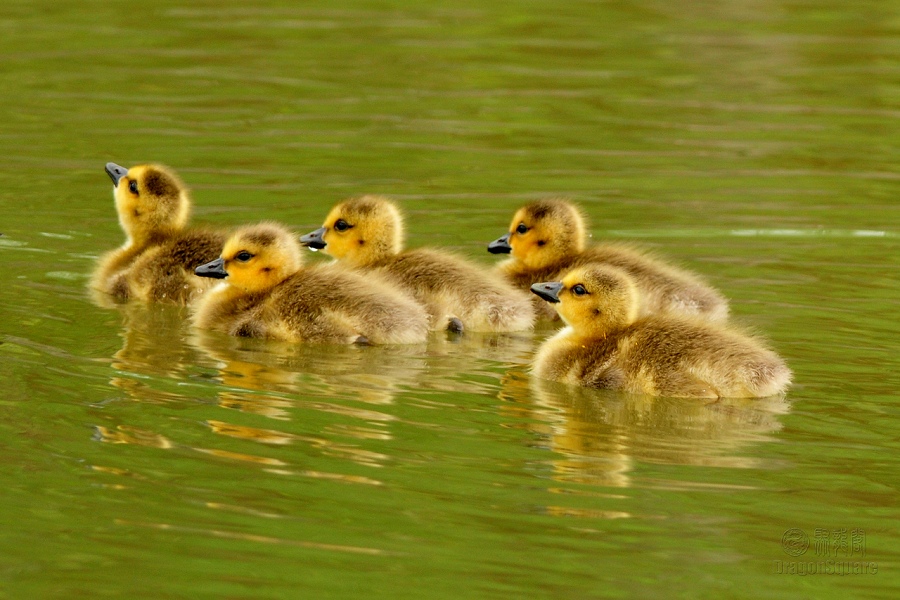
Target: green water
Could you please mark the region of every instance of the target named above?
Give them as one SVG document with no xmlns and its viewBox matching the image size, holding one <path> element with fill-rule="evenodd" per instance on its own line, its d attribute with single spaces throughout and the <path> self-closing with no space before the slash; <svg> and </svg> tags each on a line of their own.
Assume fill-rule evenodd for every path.
<svg viewBox="0 0 900 600">
<path fill-rule="evenodd" d="M 686 597 L 797 598 L 896 597 L 900 587 L 899 344 L 900 5 L 893 1 L 547 2 L 263 2 L 121 2 L 29 0 L 0 6 L 0 232 L 0 382 L 0 598 L 491 598 Z M 528 360 L 550 328 L 522 335 L 434 337 L 425 348 L 288 347 L 192 331 L 172 306 L 98 306 L 84 288 L 95 257 L 122 242 L 103 165 L 109 160 L 126 165 L 158 160 L 175 167 L 195 192 L 195 221 L 227 226 L 274 218 L 305 232 L 318 226 L 332 203 L 352 193 L 384 193 L 397 198 L 408 212 L 409 244 L 446 246 L 490 265 L 485 245 L 503 232 L 514 209 L 531 198 L 564 194 L 585 206 L 595 239 L 634 240 L 702 274 L 732 300 L 734 317 L 766 335 L 795 371 L 796 383 L 785 399 L 707 404 L 575 390 L 529 379 Z M 867 574 L 778 572 L 826 561 L 866 564 Z M 799 558 L 786 554 L 781 537 L 792 527 L 804 530 L 810 546 Z"/>
</svg>

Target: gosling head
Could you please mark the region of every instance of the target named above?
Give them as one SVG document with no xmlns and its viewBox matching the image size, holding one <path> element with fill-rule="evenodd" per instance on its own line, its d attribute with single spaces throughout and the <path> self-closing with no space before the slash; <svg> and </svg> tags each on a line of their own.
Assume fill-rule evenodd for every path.
<svg viewBox="0 0 900 600">
<path fill-rule="evenodd" d="M 156 164 L 139 165 L 129 169 L 110 162 L 106 166 L 106 171 L 114 183 L 114 198 L 121 226 L 131 241 L 142 242 L 155 235 L 173 233 L 184 228 L 189 218 L 190 208 L 190 199 L 186 187 L 179 177 L 167 167 Z"/>
<path fill-rule="evenodd" d="M 364 266 L 401 252 L 403 248 L 404 227 L 402 215 L 394 203 L 381 196 L 368 195 L 341 202 L 331 210 L 321 228 L 301 237 L 300 241 L 303 245 L 315 249 L 321 249 L 334 258 L 345 261 L 355 266 Z"/>
<path fill-rule="evenodd" d="M 262 223 L 238 229 L 225 243 L 220 258 L 196 268 L 195 272 L 198 276 L 225 279 L 232 286 L 247 292 L 262 292 L 270 289 L 297 272 L 302 266 L 299 245 L 294 234 L 280 225 L 273 223 Z"/>
<path fill-rule="evenodd" d="M 564 321 L 578 331 L 602 335 L 611 330 L 626 326 L 635 321 L 638 315 L 638 292 L 632 279 L 623 271 L 615 267 L 604 265 L 588 265 L 570 270 L 560 282 L 537 283 L 531 286 L 532 292 L 547 301 L 552 303 Z"/>
<path fill-rule="evenodd" d="M 497 254 L 508 253 L 528 269 L 538 269 L 555 264 L 566 257 L 582 252 L 585 247 L 586 229 L 584 216 L 576 206 L 564 200 L 556 199 L 547 199 L 532 203 L 523 207 L 516 212 L 511 222 L 509 232 L 488 245 L 489 252 Z"/>
</svg>

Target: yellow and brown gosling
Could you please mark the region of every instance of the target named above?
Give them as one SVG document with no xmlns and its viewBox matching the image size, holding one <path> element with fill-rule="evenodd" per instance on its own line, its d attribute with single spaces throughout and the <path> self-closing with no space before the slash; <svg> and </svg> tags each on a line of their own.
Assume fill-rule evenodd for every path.
<svg viewBox="0 0 900 600">
<path fill-rule="evenodd" d="M 193 269 L 217 257 L 226 238 L 225 233 L 202 229 L 187 229 L 191 204 L 188 191 L 179 177 L 169 168 L 156 164 L 139 165 L 128 169 L 113 163 L 107 163 L 106 171 L 114 183 L 113 193 L 120 224 L 126 235 L 125 245 L 102 256 L 91 278 L 90 286 L 119 300 L 139 299 L 149 301 L 164 301 L 187 305 L 210 287 L 209 281 L 194 277 Z"/>
<path fill-rule="evenodd" d="M 322 228 L 301 237 L 301 243 L 315 249 L 321 249 L 339 261 L 360 271 L 377 273 L 405 290 L 426 308 L 430 316 L 432 329 L 439 329 L 502 332 L 526 330 L 532 328 L 534 317 L 533 305 L 526 292 L 516 289 L 484 268 L 451 253 L 431 248 L 403 250 L 404 236 L 403 216 L 395 204 L 382 196 L 369 195 L 342 201 L 330 211 Z"/>
<path fill-rule="evenodd" d="M 293 342 L 404 344 L 425 342 L 428 330 L 428 319 L 424 309 L 402 292 L 382 281 L 330 265 L 302 266 L 301 248 L 294 233 L 275 223 L 263 223 L 238 229 L 226 242 L 219 258 L 195 269 L 201 278 L 225 279 L 197 302 L 194 317 L 196 326 L 238 336 L 265 338 Z"/>
<path fill-rule="evenodd" d="M 666 263 L 646 253 L 622 244 L 602 244 L 587 246 L 586 220 L 580 209 L 570 202 L 559 199 L 546 199 L 529 204 L 519 209 L 512 219 L 508 233 L 487 245 L 489 252 L 497 254 L 510 254 L 510 258 L 498 264 L 497 268 L 516 288 L 525 289 L 538 282 L 559 280 L 565 272 L 577 266 L 598 263 L 616 266 L 628 272 L 640 291 L 642 303 L 640 310 L 641 314 L 668 313 L 697 316 L 710 321 L 725 321 L 729 312 L 727 300 L 717 291 L 695 275 Z M 558 318 L 552 309 L 535 298 L 539 317 L 553 319 Z"/>
<path fill-rule="evenodd" d="M 570 384 L 658 396 L 719 398 L 724 397 L 744 398 L 773 396 L 784 392 L 791 382 L 791 372 L 780 357 L 757 339 L 722 324 L 669 314 L 639 316 L 640 292 L 633 279 L 624 270 L 607 265 L 594 264 L 575 268 L 558 281 L 533 284 L 532 291 L 555 308 L 567 326 L 541 345 L 534 359 L 533 372 L 538 377 Z"/>
</svg>

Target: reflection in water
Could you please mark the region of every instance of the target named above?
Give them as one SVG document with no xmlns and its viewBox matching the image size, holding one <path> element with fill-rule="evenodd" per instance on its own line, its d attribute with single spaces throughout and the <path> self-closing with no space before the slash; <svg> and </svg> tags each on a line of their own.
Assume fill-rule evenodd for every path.
<svg viewBox="0 0 900 600">
<path fill-rule="evenodd" d="M 615 487 L 631 487 L 634 483 L 632 474 L 638 462 L 666 464 L 743 468 L 760 467 L 759 459 L 738 455 L 748 444 L 767 440 L 768 436 L 782 428 L 778 418 L 790 409 L 783 396 L 760 399 L 725 399 L 714 402 L 689 399 L 671 399 L 594 390 L 552 382 L 529 376 L 524 372 L 510 371 L 504 379 L 500 398 L 506 402 L 505 411 L 528 419 L 527 428 L 537 434 L 560 457 L 551 460 L 555 480 Z"/>
<path fill-rule="evenodd" d="M 220 407 L 280 420 L 289 420 L 294 401 L 288 396 L 297 393 L 297 373 L 283 368 L 273 361 L 266 362 L 250 360 L 246 355 L 253 355 L 256 347 L 262 349 L 256 353 L 265 356 L 264 348 L 258 340 L 222 338 L 216 334 L 194 328 L 190 332 L 187 340 L 190 345 L 201 352 L 216 372 L 222 388 L 217 394 L 217 400 Z M 233 348 L 225 344 L 234 344 Z"/>
<path fill-rule="evenodd" d="M 291 443 L 297 436 L 273 430 L 236 425 L 214 420 L 208 420 L 207 423 L 214 432 L 223 435 L 266 444 L 277 445 L 286 445 Z"/>
<path fill-rule="evenodd" d="M 495 395 L 500 375 L 495 372 L 498 362 L 521 366 L 533 350 L 533 334 L 468 333 L 459 337 L 436 332 L 426 345 L 368 347 L 318 344 L 294 344 L 232 337 L 191 327 L 186 309 L 174 306 L 133 303 L 112 305 L 123 316 L 122 347 L 111 358 L 115 373 L 109 382 L 133 401 L 155 403 L 197 402 L 195 386 L 183 387 L 193 380 L 206 392 L 212 391 L 217 408 L 227 411 L 204 419 L 209 431 L 222 439 L 183 446 L 206 455 L 244 464 L 257 465 L 269 472 L 376 485 L 381 482 L 368 477 L 298 468 L 261 447 L 304 445 L 320 456 L 335 458 L 371 468 L 384 467 L 390 454 L 369 446 L 392 441 L 391 425 L 399 418 L 384 408 L 393 404 L 398 393 L 414 391 L 417 405 L 428 405 L 428 391 Z M 106 442 L 134 444 L 169 449 L 180 445 L 162 436 L 123 425 L 98 427 L 97 439 Z M 243 421 L 258 415 L 283 426 L 257 426 Z M 261 444 L 259 453 L 244 446 L 234 447 L 224 439 Z M 245 417 L 228 417 L 238 410 Z"/>
<path fill-rule="evenodd" d="M 272 430 L 242 426 L 211 420 L 206 422 L 214 432 L 220 435 L 274 445 L 286 445 L 297 441 L 306 443 L 322 450 L 323 454 L 347 458 L 359 464 L 377 467 L 382 466 L 389 457 L 384 454 L 360 449 L 350 445 L 339 443 L 323 437 L 291 434 Z M 381 439 L 390 439 L 389 433 Z"/>
<path fill-rule="evenodd" d="M 266 392 L 279 392 L 302 395 L 311 391 L 313 396 L 350 399 L 370 404 L 390 404 L 397 386 L 414 381 L 421 366 L 415 351 L 405 346 L 372 348 L 348 345 L 312 344 L 295 344 L 233 337 L 194 328 L 188 340 L 191 344 L 205 353 L 219 373 L 218 377 L 224 386 Z M 421 353 L 421 347 L 413 347 Z"/>
<path fill-rule="evenodd" d="M 328 456 L 335 456 L 369 467 L 382 467 L 387 455 L 330 438 L 334 437 L 386 441 L 393 437 L 386 428 L 393 416 L 342 404 L 347 401 L 379 405 L 390 404 L 397 385 L 414 381 L 416 363 L 384 356 L 367 348 L 279 344 L 221 336 L 192 329 L 183 307 L 133 303 L 112 306 L 123 315 L 123 346 L 111 357 L 115 373 L 109 382 L 132 400 L 151 403 L 197 401 L 184 392 L 185 379 L 202 377 L 204 383 L 218 379 L 216 394 L 219 408 L 290 422 L 298 409 L 340 414 L 364 421 L 357 426 L 345 424 L 322 435 L 299 434 L 280 428 L 264 428 L 228 422 L 224 419 L 207 419 L 208 430 L 220 436 L 272 446 L 305 444 Z M 370 478 L 302 469 L 296 471 L 288 461 L 251 452 L 221 448 L 212 443 L 190 447 L 203 454 L 247 464 L 258 464 L 270 472 L 340 480 L 371 485 L 380 483 Z M 124 425 L 95 427 L 97 441 L 170 449 L 179 444 L 155 433 Z M 217 374 L 211 378 L 207 371 L 211 369 Z"/>
<path fill-rule="evenodd" d="M 285 467 L 289 466 L 287 463 L 278 459 L 220 449 L 205 448 L 195 447 L 194 450 L 220 458 L 238 461 L 272 467 Z"/>
<path fill-rule="evenodd" d="M 532 333 L 516 334 L 468 333 L 462 336 L 449 336 L 442 332 L 435 332 L 425 345 L 361 346 L 348 345 L 296 344 L 233 337 L 194 328 L 188 339 L 189 343 L 203 351 L 219 371 L 219 378 L 225 386 L 266 392 L 276 390 L 304 396 L 353 401 L 374 405 L 390 405 L 396 393 L 403 390 L 433 390 L 478 393 L 493 393 L 493 386 L 485 386 L 470 378 L 462 380 L 461 375 L 483 372 L 485 364 L 495 365 L 499 363 L 524 364 L 533 350 Z"/>
<path fill-rule="evenodd" d="M 272 536 L 227 531 L 219 529 L 206 529 L 194 527 L 178 526 L 165 523 L 157 523 L 145 521 L 135 521 L 120 519 L 116 519 L 115 524 L 130 527 L 141 527 L 176 532 L 183 535 L 194 536 L 209 536 L 217 538 L 232 539 L 257 543 L 285 545 L 293 547 L 358 554 L 377 555 L 383 554 L 382 550 L 375 548 L 320 543 L 302 540 L 281 538 Z"/>
<path fill-rule="evenodd" d="M 529 360 L 535 348 L 535 333 L 531 331 L 524 332 L 498 333 L 476 332 L 467 332 L 461 336 L 444 339 L 440 338 L 441 344 L 429 346 L 429 351 L 443 355 L 460 354 L 473 359 L 515 364 L 524 364 Z"/>
<path fill-rule="evenodd" d="M 436 332 L 426 345 L 364 347 L 343 345 L 293 344 L 232 337 L 191 327 L 185 308 L 136 302 L 110 305 L 123 316 L 122 346 L 111 359 L 115 374 L 109 382 L 132 400 L 148 403 L 196 402 L 183 385 L 193 380 L 206 391 L 212 389 L 218 408 L 285 423 L 280 427 L 257 427 L 225 414 L 204 420 L 210 431 L 220 437 L 269 446 L 305 445 L 318 453 L 368 467 L 383 467 L 389 454 L 360 446 L 385 443 L 393 439 L 390 426 L 398 417 L 382 408 L 394 404 L 397 393 L 416 390 L 418 404 L 428 404 L 427 391 L 487 394 L 494 396 L 499 375 L 484 367 L 496 367 L 499 361 L 522 365 L 533 348 L 532 334 L 467 334 L 459 337 Z M 282 459 L 210 441 L 189 446 L 197 452 L 245 464 L 256 464 L 273 473 L 298 475 L 378 485 L 377 479 L 298 468 Z M 153 432 L 140 432 L 125 425 L 97 427 L 99 441 L 171 448 L 179 445 Z M 296 431 L 315 425 L 316 431 Z M 320 425 L 322 415 L 331 415 Z M 304 410 L 310 413 L 297 419 Z"/>
<path fill-rule="evenodd" d="M 195 370 L 203 355 L 184 343 L 189 326 L 186 320 L 187 312 L 184 307 L 140 302 L 115 303 L 107 296 L 94 291 L 92 298 L 103 307 L 114 308 L 122 317 L 122 347 L 112 357 L 111 365 L 115 374 L 110 380 L 111 385 L 125 392 L 126 396 L 137 401 L 152 402 L 180 401 L 185 399 L 183 393 L 159 390 L 153 387 L 153 378 L 183 379 Z"/>
<path fill-rule="evenodd" d="M 125 425 L 118 425 L 114 430 L 103 426 L 95 426 L 95 440 L 103 442 L 117 444 L 127 444 L 143 446 L 162 449 L 172 449 L 174 445 L 170 440 L 160 434 Z"/>
<path fill-rule="evenodd" d="M 319 453 L 369 467 L 383 467 L 390 453 L 364 448 L 360 445 L 392 441 L 391 425 L 398 417 L 382 408 L 393 404 L 398 393 L 415 390 L 415 403 L 427 405 L 429 391 L 495 395 L 499 383 L 506 410 L 530 418 L 528 428 L 540 435 L 559 456 L 552 463 L 557 480 L 629 488 L 636 462 L 737 467 L 755 467 L 755 459 L 736 455 L 739 448 L 781 428 L 776 416 L 789 410 L 784 399 L 702 401 L 636 396 L 571 387 L 528 377 L 522 370 L 533 352 L 535 334 L 434 334 L 426 346 L 363 347 L 339 345 L 289 344 L 232 337 L 191 328 L 183 308 L 135 303 L 115 307 L 123 316 L 123 347 L 112 356 L 115 373 L 110 382 L 132 399 L 152 403 L 191 401 L 179 385 L 189 378 L 218 382 L 213 388 L 218 407 L 285 423 L 285 427 L 259 427 L 222 416 L 206 419 L 209 430 L 218 436 L 270 446 L 305 445 Z M 209 455 L 317 477 L 343 477 L 339 474 L 304 472 L 281 460 L 246 451 L 221 448 L 211 442 L 193 448 Z M 172 449 L 175 443 L 155 433 L 140 431 L 123 424 L 116 427 L 98 427 L 98 440 Z M 298 411 L 312 411 L 298 425 L 317 422 L 311 414 L 332 415 L 317 431 L 297 431 L 286 423 L 295 420 Z M 504 376 L 497 372 L 498 364 L 511 368 Z M 358 423 L 345 423 L 347 416 Z"/>
</svg>

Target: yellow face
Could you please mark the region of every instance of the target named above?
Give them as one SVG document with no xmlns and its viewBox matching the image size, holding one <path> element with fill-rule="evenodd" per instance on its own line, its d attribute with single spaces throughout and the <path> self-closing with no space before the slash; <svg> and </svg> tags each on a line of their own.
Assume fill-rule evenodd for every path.
<svg viewBox="0 0 900 600">
<path fill-rule="evenodd" d="M 511 248 L 510 254 L 529 268 L 540 268 L 548 262 L 546 257 L 547 251 L 548 237 L 541 223 L 529 215 L 525 208 L 517 210 L 510 225 L 509 244 Z"/>
<path fill-rule="evenodd" d="M 564 201 L 551 200 L 537 202 L 522 208 L 516 212 L 510 224 L 508 242 L 511 249 L 510 254 L 528 269 L 539 269 L 556 264 L 568 257 L 583 251 L 585 231 L 581 214 L 574 206 Z"/>
<path fill-rule="evenodd" d="M 562 286 L 557 293 L 559 303 L 555 305 L 557 311 L 565 322 L 579 332 L 601 334 L 614 328 L 626 326 L 637 318 L 638 308 L 638 298 L 635 286 L 631 278 L 624 272 L 617 268 L 604 265 L 591 265 L 574 269 L 566 274 L 561 281 Z"/>
<path fill-rule="evenodd" d="M 366 241 L 362 236 L 362 232 L 358 226 L 358 220 L 348 213 L 343 203 L 335 206 L 328 214 L 323 224 L 324 232 L 321 239 L 327 244 L 322 251 L 339 260 L 346 260 L 350 262 L 355 262 L 356 254 L 360 252 Z"/>
<path fill-rule="evenodd" d="M 322 240 L 326 245 L 323 251 L 335 258 L 356 266 L 365 266 L 388 256 L 398 254 L 402 249 L 403 226 L 401 214 L 395 205 L 386 199 L 375 196 L 364 196 L 360 198 L 345 201 L 335 206 L 328 215 L 323 225 Z"/>
<path fill-rule="evenodd" d="M 114 198 L 120 222 L 124 230 L 132 237 L 142 237 L 156 232 L 180 230 L 185 226 L 189 217 L 190 204 L 186 190 L 178 177 L 167 169 L 158 165 L 139 165 L 129 169 L 127 173 L 119 179 L 114 189 Z"/>
<path fill-rule="evenodd" d="M 221 254 L 222 267 L 227 274 L 227 281 L 230 285 L 248 292 L 267 291 L 301 269 L 300 249 L 294 235 L 281 227 L 270 225 L 259 225 L 244 228 L 235 233 L 226 243 Z"/>
</svg>

